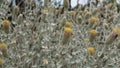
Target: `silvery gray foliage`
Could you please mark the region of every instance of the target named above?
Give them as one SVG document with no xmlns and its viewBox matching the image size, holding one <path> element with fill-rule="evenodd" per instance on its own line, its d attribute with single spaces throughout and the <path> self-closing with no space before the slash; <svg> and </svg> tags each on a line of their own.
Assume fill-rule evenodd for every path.
<svg viewBox="0 0 120 68">
<path fill-rule="evenodd" d="M 110 33 L 111 32 L 113 27 L 117 26 L 119 27 L 118 22 L 119 24 L 119 13 L 116 12 L 116 7 L 115 3 L 112 9 L 112 10 L 108 8 L 108 6 L 103 7 L 105 10 L 98 12 L 94 15 L 93 14 L 93 12 L 97 9 L 98 11 L 101 7 L 101 6 L 97 7 L 93 5 L 89 7 L 84 8 L 87 9 L 88 8 L 93 9 L 88 12 L 91 14 L 85 15 L 81 9 L 81 7 L 77 8 L 80 10 L 75 10 L 76 14 L 73 18 L 69 12 L 71 11 L 64 10 L 66 11 L 62 14 L 58 13 L 58 18 L 55 14 L 56 10 L 55 6 L 51 6 L 51 9 L 46 13 L 44 13 L 44 9 L 41 9 L 42 14 L 37 14 L 39 7 L 34 8 L 34 10 L 27 9 L 22 13 L 24 14 L 26 18 L 22 17 L 23 19 L 19 19 L 19 15 L 17 20 L 14 20 L 14 19 L 10 22 L 15 24 L 14 31 L 12 28 L 9 34 L 4 33 L 4 32 L 1 26 L 0 29 L 0 42 L 3 42 L 7 44 L 7 57 L 2 58 L 4 59 L 3 68 L 119 68 L 120 66 L 120 56 L 119 51 L 120 53 L 120 49 L 119 36 L 112 44 L 108 45 L 107 44 L 106 50 L 104 46 L 105 46 L 104 42 L 105 42 L 107 37 Z M 64 45 L 63 46 L 62 41 L 64 33 L 63 28 L 64 30 L 64 23 L 67 21 L 73 22 L 71 27 L 73 30 L 73 34 L 68 43 Z M 89 31 L 92 29 L 96 29 L 99 33 L 99 34 L 93 42 L 86 42 L 85 39 L 89 37 Z M 7 13 L 8 5 L 4 4 L 0 9 L 0 18 L 6 18 L 7 18 L 6 13 Z M 95 26 L 91 27 L 89 25 L 90 22 L 89 19 L 91 16 L 96 16 L 100 19 L 99 22 L 101 24 L 95 24 Z M 87 48 L 92 45 L 95 49 L 95 55 L 91 56 L 89 54 Z M 108 21 L 111 20 L 111 16 L 108 15 L 111 14 L 115 16 L 112 21 Z M 104 18 L 99 16 L 101 15 L 99 14 L 103 14 Z M 42 18 L 40 19 L 42 20 L 38 21 L 38 17 Z M 2 20 L 0 19 L 0 24 L 2 24 Z M 82 18 L 80 19 L 82 20 L 78 20 L 78 17 Z M 20 20 L 19 23 L 16 21 Z M 15 41 L 15 43 L 11 42 Z M 0 54 L 2 55 L 1 51 Z"/>
</svg>

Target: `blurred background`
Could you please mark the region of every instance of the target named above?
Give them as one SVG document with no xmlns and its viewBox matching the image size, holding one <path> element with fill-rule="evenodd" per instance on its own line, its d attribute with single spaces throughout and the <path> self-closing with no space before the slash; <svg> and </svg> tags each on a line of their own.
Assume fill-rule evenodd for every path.
<svg viewBox="0 0 120 68">
<path fill-rule="evenodd" d="M 95 2 L 97 0 L 70 0 L 71 2 L 71 8 L 77 7 L 75 6 L 78 4 L 85 5 L 89 2 L 88 1 L 90 2 L 91 1 Z M 58 6 L 63 5 L 63 0 L 51 0 L 51 4 L 54 5 Z M 37 6 L 38 5 L 40 4 L 41 1 L 41 5 L 44 6 L 44 0 L 35 0 Z M 120 0 L 107 0 L 110 1 L 117 1 L 115 2 L 120 3 Z M 13 0 L 14 6 L 15 4 L 15 0 Z M 102 2 L 102 1 L 106 1 L 104 0 L 98 0 Z M 25 1 L 29 1 L 31 0 L 27 0 Z M 9 1 L 11 0 L 7 0 Z"/>
</svg>

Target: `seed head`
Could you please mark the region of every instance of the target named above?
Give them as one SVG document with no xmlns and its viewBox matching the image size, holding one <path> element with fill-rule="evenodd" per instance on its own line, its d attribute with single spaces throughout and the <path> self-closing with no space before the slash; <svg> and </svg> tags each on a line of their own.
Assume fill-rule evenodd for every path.
<svg viewBox="0 0 120 68">
<path fill-rule="evenodd" d="M 20 24 L 21 24 L 23 20 L 23 14 L 21 14 L 18 16 L 17 23 Z"/>
<path fill-rule="evenodd" d="M 49 63 L 47 59 L 44 59 L 43 62 L 43 64 L 47 65 Z"/>
</svg>

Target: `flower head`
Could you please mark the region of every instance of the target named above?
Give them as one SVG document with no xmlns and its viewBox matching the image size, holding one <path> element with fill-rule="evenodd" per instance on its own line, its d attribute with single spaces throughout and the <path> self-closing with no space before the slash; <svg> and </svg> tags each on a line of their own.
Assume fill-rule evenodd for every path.
<svg viewBox="0 0 120 68">
<path fill-rule="evenodd" d="M 17 15 L 19 11 L 19 6 L 14 6 L 13 11 L 14 15 Z"/>
<path fill-rule="evenodd" d="M 113 32 L 114 32 L 118 35 L 120 35 L 120 28 L 116 28 L 118 27 L 114 28 L 113 27 Z"/>
<path fill-rule="evenodd" d="M 95 50 L 94 47 L 88 47 L 88 51 L 90 55 L 94 55 L 95 54 Z"/>
<path fill-rule="evenodd" d="M 90 20 L 90 22 L 98 22 L 99 20 L 99 18 L 93 17 L 91 17 Z"/>
<path fill-rule="evenodd" d="M 72 35 L 73 30 L 71 28 L 67 27 L 64 28 L 65 36 L 69 36 L 68 37 Z"/>
<path fill-rule="evenodd" d="M 73 24 L 71 22 L 66 22 L 65 27 L 69 27 Z"/>
<path fill-rule="evenodd" d="M 65 27 L 64 30 L 64 36 L 62 42 L 64 44 L 68 43 L 69 40 L 72 34 L 73 30 L 71 28 L 67 27 Z"/>
<path fill-rule="evenodd" d="M 0 49 L 2 52 L 6 52 L 7 48 L 7 45 L 5 43 L 1 43 L 0 45 Z"/>
<path fill-rule="evenodd" d="M 90 32 L 91 36 L 96 36 L 98 32 L 95 30 L 91 30 Z"/>
<path fill-rule="evenodd" d="M 3 20 L 2 24 L 3 28 L 6 33 L 9 33 L 10 21 L 8 20 Z"/>
</svg>

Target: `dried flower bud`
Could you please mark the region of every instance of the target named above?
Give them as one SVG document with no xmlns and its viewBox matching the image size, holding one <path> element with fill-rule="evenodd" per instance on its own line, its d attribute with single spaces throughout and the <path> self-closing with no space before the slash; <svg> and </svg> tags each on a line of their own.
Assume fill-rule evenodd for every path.
<svg viewBox="0 0 120 68">
<path fill-rule="evenodd" d="M 5 33 L 9 33 L 10 25 L 10 21 L 8 20 L 3 20 L 2 25 L 5 32 Z"/>
<path fill-rule="evenodd" d="M 64 8 L 67 9 L 69 8 L 69 0 L 64 0 Z"/>
<path fill-rule="evenodd" d="M 89 12 L 88 10 L 84 10 L 83 13 L 84 14 L 86 15 L 90 13 Z"/>
<path fill-rule="evenodd" d="M 55 10 L 55 15 L 57 18 L 59 14 L 59 10 Z"/>
<path fill-rule="evenodd" d="M 87 49 L 90 55 L 94 55 L 95 53 L 95 49 L 92 47 L 88 47 L 88 49 Z"/>
<path fill-rule="evenodd" d="M 19 11 L 19 6 L 14 6 L 13 11 L 13 15 L 16 16 L 18 15 Z"/>
<path fill-rule="evenodd" d="M 64 33 L 63 44 L 66 44 L 69 40 L 70 36 L 71 37 L 73 30 L 71 28 L 67 27 L 64 28 Z"/>
<path fill-rule="evenodd" d="M 65 27 L 71 27 L 72 23 L 70 22 L 66 22 Z"/>
<path fill-rule="evenodd" d="M 52 9 L 51 8 L 51 6 L 48 6 L 48 10 Z"/>
<path fill-rule="evenodd" d="M 75 11 L 70 11 L 71 16 L 74 17 L 76 13 Z"/>
<path fill-rule="evenodd" d="M 17 21 L 18 23 L 19 24 L 23 22 L 23 14 L 20 14 L 18 17 Z"/>
<path fill-rule="evenodd" d="M 90 42 L 90 39 L 88 38 L 85 39 L 86 42 Z"/>
<path fill-rule="evenodd" d="M 66 21 L 67 23 L 67 21 L 66 17 L 63 17 L 61 21 L 61 26 L 62 28 L 65 24 Z"/>
<path fill-rule="evenodd" d="M 63 14 L 64 10 L 64 8 L 65 7 L 61 6 L 60 5 L 59 14 Z"/>
<path fill-rule="evenodd" d="M 119 28 L 115 27 L 117 28 L 113 28 L 113 30 L 106 40 L 105 43 L 106 44 L 108 45 L 113 43 L 113 42 L 120 34 L 120 28 Z"/>
<path fill-rule="evenodd" d="M 43 62 L 43 64 L 47 65 L 48 64 L 48 60 L 46 59 L 44 59 Z"/>
<path fill-rule="evenodd" d="M 3 60 L 4 61 L 1 57 L 0 59 L 0 68 L 3 64 Z"/>
<path fill-rule="evenodd" d="M 82 19 L 81 15 L 78 15 L 77 18 L 77 22 L 80 23 L 81 23 Z"/>
<path fill-rule="evenodd" d="M 47 8 L 46 10 L 43 10 L 43 14 L 47 14 L 48 12 Z"/>
<path fill-rule="evenodd" d="M 10 44 L 16 44 L 16 40 L 12 40 Z"/>
<path fill-rule="evenodd" d="M 48 1 L 49 0 L 44 0 L 44 6 L 47 7 Z"/>
<path fill-rule="evenodd" d="M 112 8 L 114 4 L 113 3 L 110 3 L 106 6 L 109 6 L 107 7 L 111 9 Z"/>
<path fill-rule="evenodd" d="M 94 40 L 98 33 L 96 30 L 91 30 L 90 33 L 90 38 L 89 39 L 91 43 L 93 40 Z"/>
</svg>

